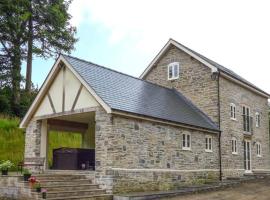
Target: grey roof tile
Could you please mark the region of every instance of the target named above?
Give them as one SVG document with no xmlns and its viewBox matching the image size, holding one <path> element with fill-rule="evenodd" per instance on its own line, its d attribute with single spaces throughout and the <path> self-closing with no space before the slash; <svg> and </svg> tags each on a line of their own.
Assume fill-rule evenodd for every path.
<svg viewBox="0 0 270 200">
<path fill-rule="evenodd" d="M 155 118 L 204 128 L 214 130 L 218 130 L 218 128 L 214 122 L 203 113 L 194 105 L 181 94 L 175 90 L 162 87 L 146 81 L 97 65 L 93 63 L 69 56 L 63 55 L 66 60 L 89 85 L 104 102 L 109 105 L 112 109 L 131 113 Z"/>
</svg>

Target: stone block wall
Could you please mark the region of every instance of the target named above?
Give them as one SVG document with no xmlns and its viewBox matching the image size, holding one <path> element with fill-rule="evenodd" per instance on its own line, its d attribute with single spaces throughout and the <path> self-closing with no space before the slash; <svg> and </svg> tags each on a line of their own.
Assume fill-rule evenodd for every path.
<svg viewBox="0 0 270 200">
<path fill-rule="evenodd" d="M 104 131 L 101 131 L 106 138 L 102 139 L 99 132 L 97 132 L 96 140 L 101 139 L 106 141 L 101 141 L 104 150 L 99 155 L 98 150 L 96 156 L 103 156 L 104 162 L 107 158 L 106 166 L 107 164 L 106 175 L 104 176 L 114 192 L 121 192 L 145 190 L 172 189 L 180 185 L 194 181 L 197 179 L 211 177 L 217 179 L 219 172 L 218 145 L 218 134 L 213 134 L 177 127 L 169 126 L 162 124 L 149 122 L 144 120 L 138 120 L 131 118 L 127 118 L 114 115 L 111 119 L 111 123 L 107 128 L 103 126 Z M 182 150 L 182 133 L 191 133 L 191 150 Z M 205 152 L 205 135 L 211 135 L 213 139 L 213 152 Z M 100 122 L 97 121 L 96 123 L 97 127 Z M 104 115 L 103 119 L 107 119 Z M 98 144 L 95 146 L 98 148 Z"/>
<path fill-rule="evenodd" d="M 269 135 L 269 129 L 268 125 L 269 121 L 268 116 L 268 111 L 267 98 L 259 95 L 222 77 L 220 77 L 220 90 L 221 112 L 221 122 L 222 138 L 221 142 L 222 150 L 222 167 L 224 171 L 224 176 L 230 176 L 243 175 L 244 171 L 244 147 L 243 140 L 247 138 L 251 139 L 251 164 L 252 170 L 265 169 L 269 169 L 270 167 Z M 245 105 L 250 108 L 250 113 L 253 118 L 253 133 L 251 137 L 246 136 L 243 129 L 242 106 Z M 238 152 L 236 155 L 232 154 L 232 148 L 231 141 L 232 137 L 237 138 Z M 232 120 L 230 117 L 230 103 L 234 103 L 236 106 L 236 120 Z M 261 126 L 256 128 L 255 123 L 255 112 L 259 112 L 261 115 Z M 262 157 L 257 157 L 256 152 L 256 142 L 260 142 L 262 146 Z"/>
<path fill-rule="evenodd" d="M 180 50 L 175 46 L 171 46 L 168 51 L 164 54 L 152 69 L 144 78 L 146 80 L 159 85 L 170 88 L 174 88 L 180 92 L 186 97 L 191 100 L 194 104 L 206 114 L 215 122 L 218 124 L 218 95 L 217 91 L 218 85 L 216 80 L 211 80 L 211 72 L 210 68 L 204 65 L 184 52 Z M 168 80 L 168 64 L 174 62 L 180 62 L 180 71 L 179 78 L 175 80 Z"/>
</svg>

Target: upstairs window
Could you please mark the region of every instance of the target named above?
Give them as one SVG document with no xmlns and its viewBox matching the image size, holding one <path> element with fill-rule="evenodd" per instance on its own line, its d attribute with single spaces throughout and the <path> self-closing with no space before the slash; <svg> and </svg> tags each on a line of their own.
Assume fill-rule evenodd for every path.
<svg viewBox="0 0 270 200">
<path fill-rule="evenodd" d="M 242 107 L 243 121 L 243 127 L 244 131 L 252 133 L 253 131 L 252 122 L 253 124 L 253 119 L 250 115 L 250 111 L 249 107 L 245 106 Z"/>
<path fill-rule="evenodd" d="M 232 145 L 232 154 L 237 154 L 237 140 L 234 136 L 231 141 Z"/>
<path fill-rule="evenodd" d="M 256 112 L 255 117 L 256 123 L 256 127 L 260 127 L 261 119 L 260 113 L 258 112 Z"/>
<path fill-rule="evenodd" d="M 230 118 L 234 120 L 236 120 L 236 105 L 233 103 L 231 103 L 230 106 Z"/>
<path fill-rule="evenodd" d="M 256 144 L 256 153 L 258 157 L 261 157 L 261 145 L 258 141 Z"/>
<path fill-rule="evenodd" d="M 179 63 L 177 62 L 173 62 L 174 63 L 170 63 L 168 66 L 168 80 L 172 80 L 180 78 L 179 77 Z"/>
<path fill-rule="evenodd" d="M 191 148 L 191 135 L 190 134 L 186 134 L 186 133 L 181 136 L 183 137 L 182 140 L 183 138 L 182 143 L 183 141 L 182 145 L 182 149 L 185 150 L 190 150 Z"/>
<path fill-rule="evenodd" d="M 208 152 L 212 152 L 212 137 L 210 136 L 206 136 L 205 139 L 205 151 Z"/>
</svg>

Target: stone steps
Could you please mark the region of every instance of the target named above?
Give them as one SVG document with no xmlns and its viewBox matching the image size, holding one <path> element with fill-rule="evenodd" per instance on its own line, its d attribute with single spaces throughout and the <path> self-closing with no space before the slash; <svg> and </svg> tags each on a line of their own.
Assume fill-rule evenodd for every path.
<svg viewBox="0 0 270 200">
<path fill-rule="evenodd" d="M 64 191 L 50 191 L 48 188 L 47 197 L 48 198 L 53 198 L 64 197 L 66 198 L 71 197 L 82 196 L 86 196 L 101 195 L 106 193 L 106 191 L 102 189 L 96 189 L 80 190 Z M 41 197 L 41 193 L 39 196 Z"/>
<path fill-rule="evenodd" d="M 84 190 L 91 189 L 89 190 L 95 189 L 99 189 L 99 185 L 95 184 L 81 184 L 77 185 L 73 184 L 74 185 L 54 185 L 56 186 L 49 185 L 45 187 L 50 191 L 63 191 L 80 190 Z"/>
<path fill-rule="evenodd" d="M 89 175 L 85 175 L 79 174 L 75 175 L 67 174 L 38 174 L 34 175 L 40 183 L 42 188 L 46 189 L 47 191 L 46 195 L 46 199 L 55 200 L 73 200 L 71 199 L 78 200 L 112 200 L 113 196 L 106 193 L 105 189 L 100 189 L 99 185 L 92 183 L 94 182 L 92 178 L 89 178 Z M 35 191 L 35 189 L 32 189 L 31 192 L 36 199 L 42 199 L 42 194 Z M 30 184 L 27 182 L 22 182 L 22 186 L 30 188 Z"/>
</svg>

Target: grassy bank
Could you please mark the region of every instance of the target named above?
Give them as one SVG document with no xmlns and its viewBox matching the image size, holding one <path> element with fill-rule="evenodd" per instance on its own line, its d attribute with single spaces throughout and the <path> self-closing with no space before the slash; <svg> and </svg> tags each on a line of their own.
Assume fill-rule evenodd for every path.
<svg viewBox="0 0 270 200">
<path fill-rule="evenodd" d="M 24 138 L 25 134 L 23 129 L 18 129 L 19 122 L 19 118 L 11 118 L 4 116 L 0 116 L 0 160 L 11 160 L 15 165 L 23 159 L 24 151 Z M 72 134 L 56 132 L 50 132 L 49 143 L 49 164 L 52 165 L 52 150 L 56 148 L 63 147 L 81 147 L 81 134 Z M 15 166 L 12 170 L 16 170 Z"/>
</svg>

